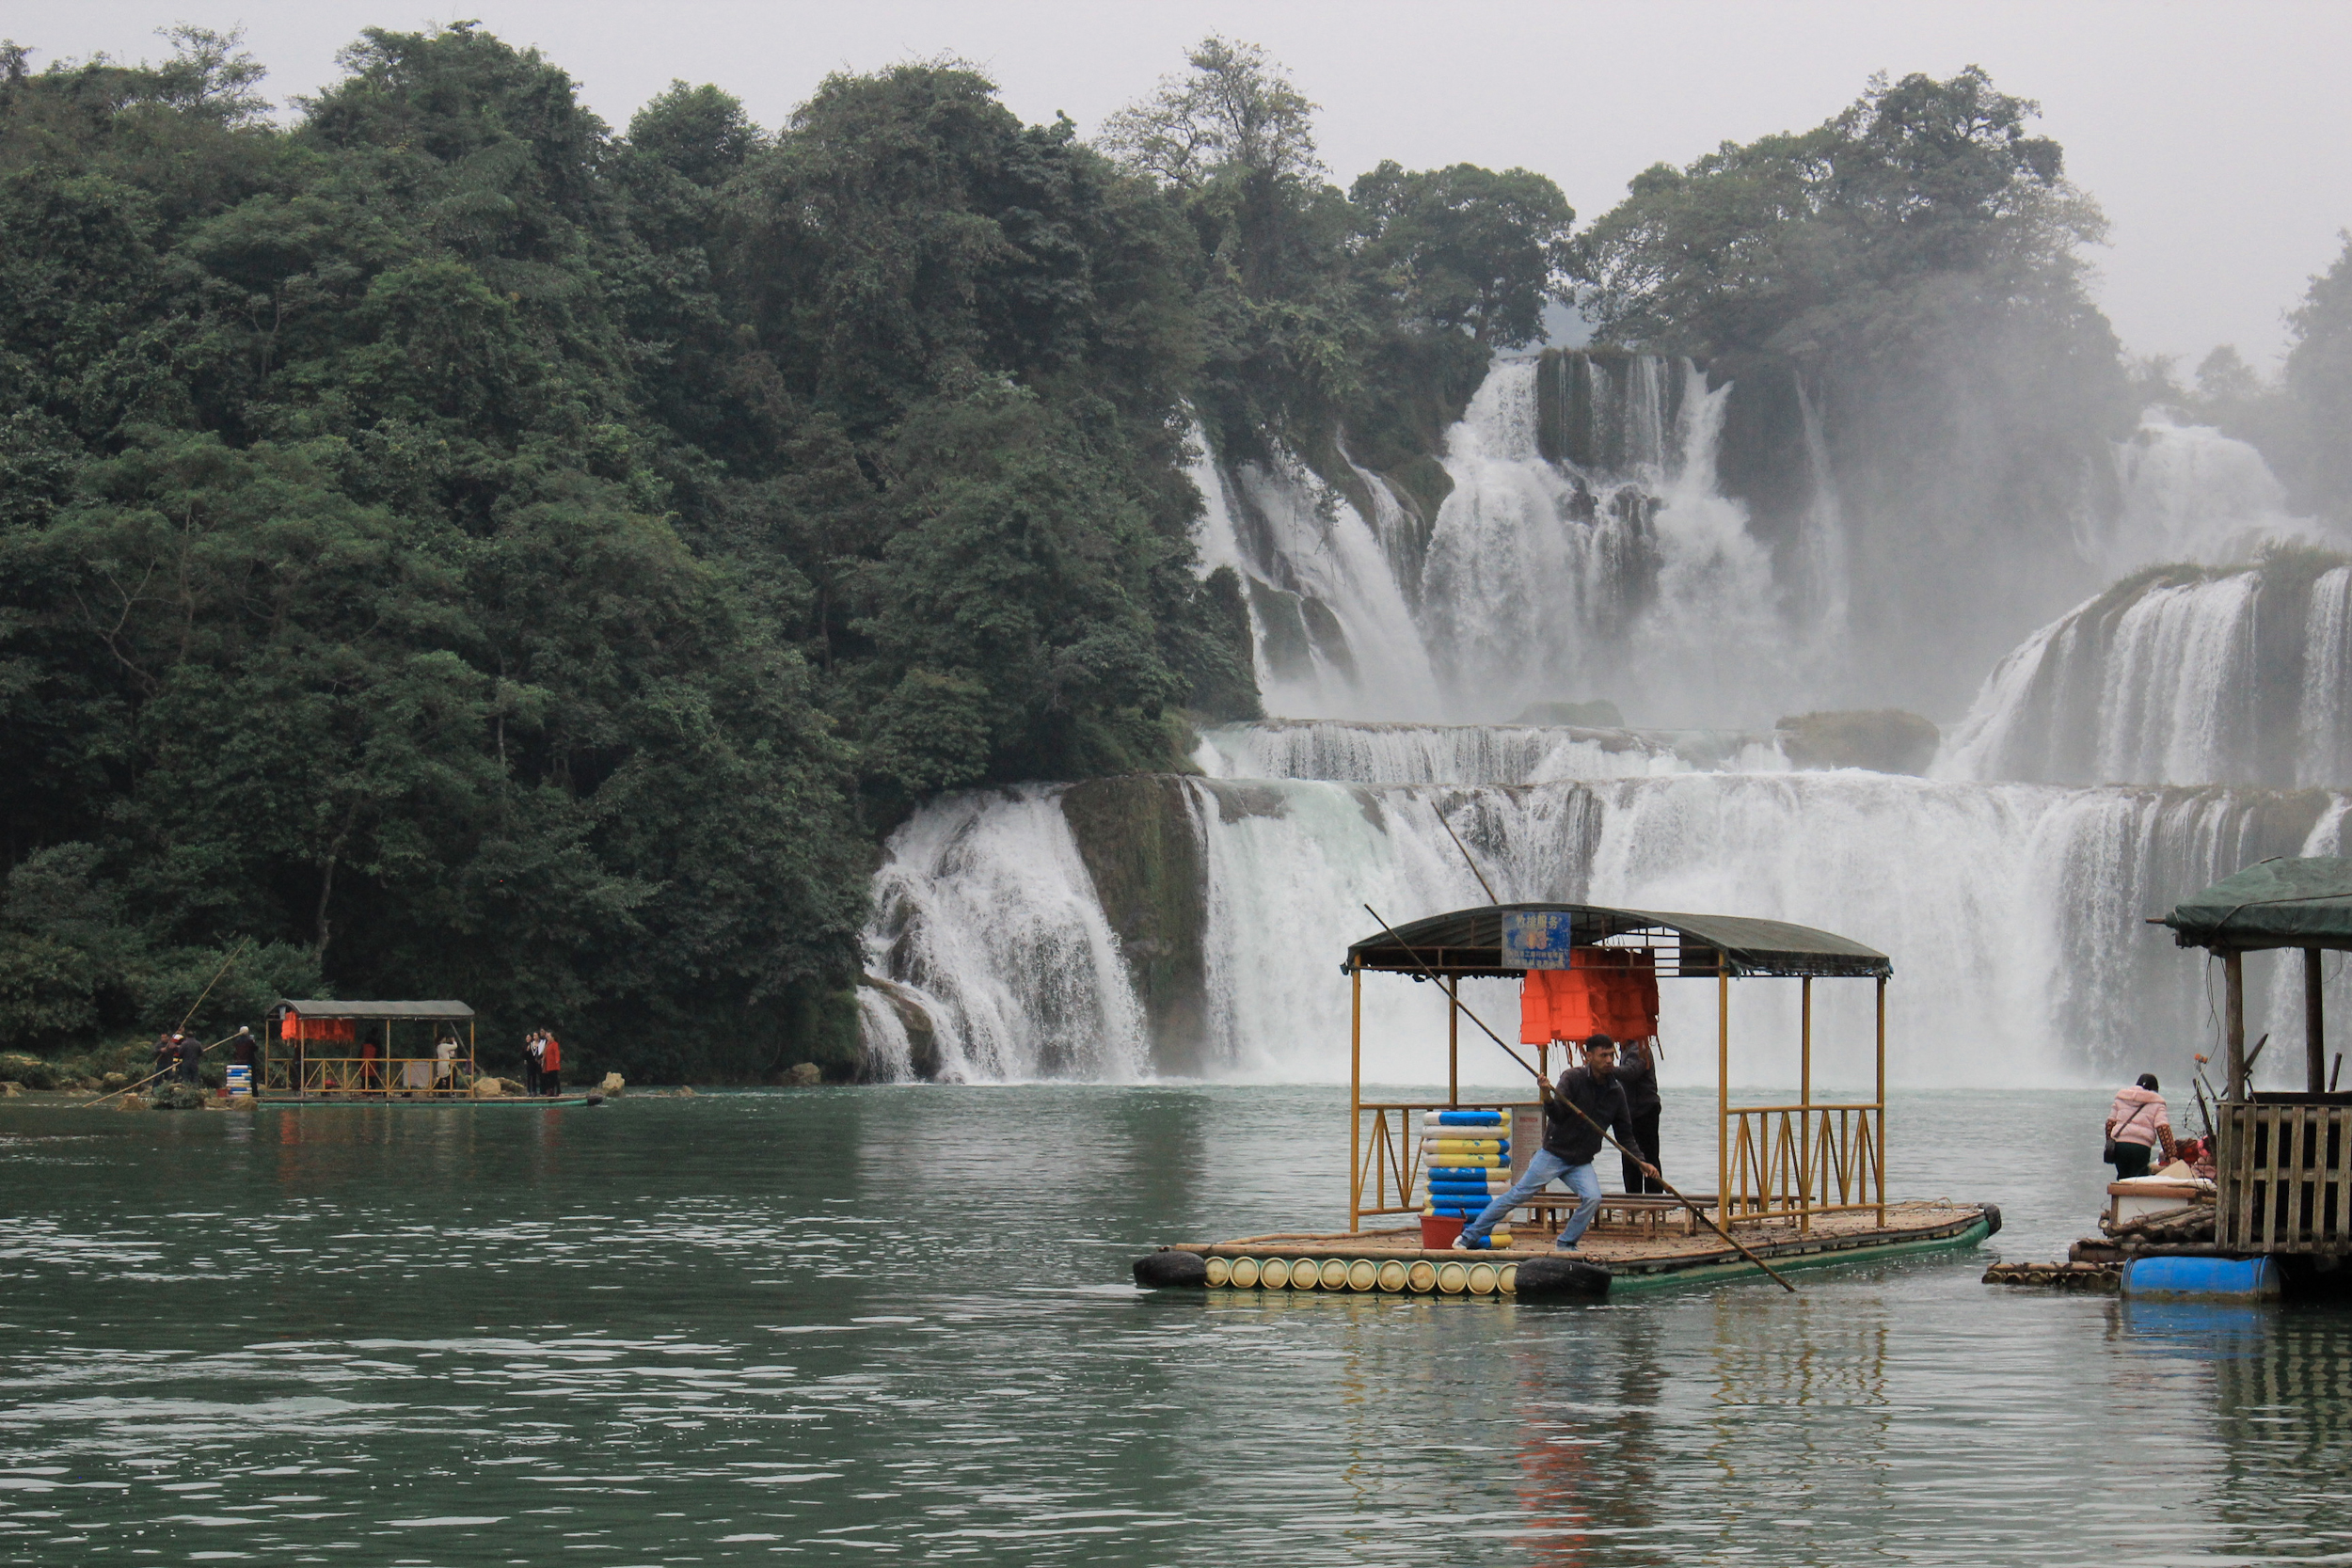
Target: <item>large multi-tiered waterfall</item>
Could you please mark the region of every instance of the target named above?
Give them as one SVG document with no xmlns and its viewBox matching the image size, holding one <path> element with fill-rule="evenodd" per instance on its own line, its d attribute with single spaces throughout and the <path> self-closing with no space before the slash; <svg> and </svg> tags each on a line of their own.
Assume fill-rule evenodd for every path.
<svg viewBox="0 0 2352 1568">
<path fill-rule="evenodd" d="M 1190 775 L 1033 785 L 935 800 L 892 838 L 868 933 L 867 1047 L 877 1073 L 971 1078 L 1206 1076 L 1327 1080 L 1344 1073 L 1347 1003 L 1339 953 L 1374 926 L 1485 901 L 1480 872 L 1500 895 L 1772 915 L 1845 931 L 1893 955 L 1893 1071 L 1906 1083 L 2073 1083 L 2201 1048 L 2214 1028 L 2205 967 L 2145 917 L 2265 855 L 2344 852 L 2352 772 L 2352 569 L 2279 509 L 2258 455 L 2215 432 L 2153 418 L 2116 451 L 2121 509 L 2074 531 L 2083 568 L 2144 570 L 2021 641 L 1951 733 L 1931 778 L 1808 769 L 1775 721 L 1837 689 L 1845 637 L 1837 492 L 1806 408 L 1814 498 L 1798 536 L 1767 548 L 1712 478 L 1724 397 L 1687 364 L 1623 357 L 1499 364 L 1447 442 L 1441 502 L 1363 469 L 1318 478 L 1303 462 L 1199 463 L 1204 558 L 1244 573 L 1270 721 L 1205 731 Z M 1426 989 L 1394 982 L 1366 1022 L 1371 1074 L 1422 1079 L 1439 1008 Z M 1607 695 L 1645 721 L 1720 726 L 1674 731 L 1503 722 L 1527 705 Z M 1823 1000 L 1821 1066 L 1829 1078 L 1861 1071 L 1867 1019 L 1832 987 Z M 1678 1068 L 1675 1044 L 1710 1032 L 1712 998 L 1667 990 L 1667 1073 L 1705 1076 L 1699 1050 Z M 2258 1028 L 2298 1029 L 2291 975 L 2254 959 Z M 1477 985 L 1469 999 L 1509 1017 L 1507 987 Z"/>
</svg>

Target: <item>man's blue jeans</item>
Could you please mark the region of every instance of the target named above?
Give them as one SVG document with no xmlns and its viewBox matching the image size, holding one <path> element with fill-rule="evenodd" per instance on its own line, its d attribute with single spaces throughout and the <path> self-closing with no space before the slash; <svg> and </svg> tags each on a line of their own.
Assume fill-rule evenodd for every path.
<svg viewBox="0 0 2352 1568">
<path fill-rule="evenodd" d="M 1556 1245 L 1564 1249 L 1574 1248 L 1591 1223 L 1603 1193 L 1598 1176 L 1591 1161 L 1572 1165 L 1547 1150 L 1539 1148 L 1532 1156 L 1524 1175 L 1504 1194 L 1493 1199 L 1461 1232 L 1474 1243 L 1484 1243 L 1496 1224 L 1507 1216 L 1509 1211 L 1547 1186 L 1553 1179 L 1562 1179 L 1581 1201 L 1562 1231 Z"/>
</svg>

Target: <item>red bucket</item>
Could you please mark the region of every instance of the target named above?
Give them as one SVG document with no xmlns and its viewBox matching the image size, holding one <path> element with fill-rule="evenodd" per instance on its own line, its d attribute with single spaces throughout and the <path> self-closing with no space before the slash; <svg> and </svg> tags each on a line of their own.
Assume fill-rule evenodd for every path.
<svg viewBox="0 0 2352 1568">
<path fill-rule="evenodd" d="M 1425 1215 L 1420 1219 L 1422 1247 L 1429 1250 L 1446 1250 L 1451 1248 L 1467 1222 L 1463 1217 Z"/>
</svg>

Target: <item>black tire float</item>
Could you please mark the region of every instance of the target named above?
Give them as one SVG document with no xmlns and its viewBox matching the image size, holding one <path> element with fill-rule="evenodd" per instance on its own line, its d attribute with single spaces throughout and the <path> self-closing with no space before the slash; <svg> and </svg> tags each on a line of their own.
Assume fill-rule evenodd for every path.
<svg viewBox="0 0 2352 1568">
<path fill-rule="evenodd" d="M 1530 1259 L 1518 1264 L 1515 1295 L 1522 1302 L 1557 1301 L 1597 1301 L 1606 1298 L 1613 1277 L 1609 1270 L 1581 1259 L 1555 1257 Z"/>
<path fill-rule="evenodd" d="M 1159 1251 L 1136 1259 L 1132 1267 L 1136 1283 L 1141 1288 L 1200 1288 L 1208 1285 L 1206 1260 L 1198 1253 L 1173 1249 Z"/>
</svg>

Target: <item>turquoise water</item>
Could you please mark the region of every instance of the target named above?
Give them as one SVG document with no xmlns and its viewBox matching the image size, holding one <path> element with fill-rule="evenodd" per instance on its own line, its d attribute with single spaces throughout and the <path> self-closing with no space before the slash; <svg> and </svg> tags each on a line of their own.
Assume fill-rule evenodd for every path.
<svg viewBox="0 0 2352 1568">
<path fill-rule="evenodd" d="M 1794 1298 L 1765 1283 L 1698 1288 L 1597 1308 L 1406 1298 L 1136 1292 L 1126 1267 L 1150 1243 L 1337 1223 L 1344 1196 L 1343 1098 L 1328 1088 L 879 1087 L 626 1101 L 604 1109 L 389 1109 L 135 1116 L 0 1106 L 0 1562 L 662 1563 L 904 1559 L 1029 1562 L 2193 1563 L 2337 1559 L 2351 1551 L 2352 1316 L 2332 1310 L 2162 1309 L 1980 1286 L 1988 1256 L 2047 1258 L 2087 1228 L 2100 1196 L 2099 1094 L 1913 1094 L 1892 1109 L 1897 1194 L 1998 1200 L 2010 1226 L 1988 1251 L 1801 1275 Z M 1669 1108 L 1669 1169 L 1710 1165 L 1702 1102 L 1677 1096 Z"/>
</svg>

